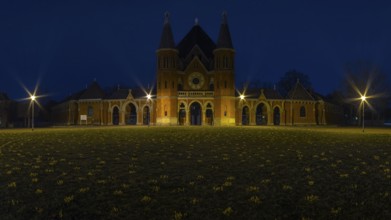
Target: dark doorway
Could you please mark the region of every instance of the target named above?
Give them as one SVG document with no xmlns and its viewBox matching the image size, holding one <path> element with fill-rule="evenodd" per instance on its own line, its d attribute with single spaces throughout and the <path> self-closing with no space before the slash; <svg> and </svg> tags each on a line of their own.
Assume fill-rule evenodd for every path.
<svg viewBox="0 0 391 220">
<path fill-rule="evenodd" d="M 280 125 L 280 109 L 277 107 L 275 107 L 273 113 L 273 121 L 274 125 Z"/>
<path fill-rule="evenodd" d="M 119 109 L 118 107 L 114 107 L 113 110 L 112 117 L 112 121 L 113 125 L 119 125 Z"/>
<path fill-rule="evenodd" d="M 249 125 L 249 119 L 250 121 L 249 115 L 250 117 L 249 110 L 249 109 L 246 105 L 244 108 L 243 106 L 242 113 L 242 125 Z"/>
<path fill-rule="evenodd" d="M 212 109 L 207 109 L 206 112 L 206 124 L 209 125 L 213 125 L 213 113 Z"/>
<path fill-rule="evenodd" d="M 125 123 L 128 125 L 136 125 L 137 123 L 137 114 L 135 105 L 132 103 L 131 103 L 126 106 Z"/>
<path fill-rule="evenodd" d="M 261 103 L 257 106 L 256 111 L 256 125 L 266 125 L 267 123 L 267 109 L 264 103 Z"/>
<path fill-rule="evenodd" d="M 201 106 L 198 102 L 194 102 L 190 107 L 190 112 L 191 116 L 190 117 L 190 121 L 191 125 L 201 125 Z"/>
<path fill-rule="evenodd" d="M 149 125 L 150 123 L 150 110 L 148 106 L 145 106 L 143 110 L 143 124 L 145 125 Z"/>
<path fill-rule="evenodd" d="M 186 111 L 185 109 L 181 109 L 179 110 L 179 114 L 178 121 L 179 125 L 185 125 L 186 119 Z"/>
</svg>

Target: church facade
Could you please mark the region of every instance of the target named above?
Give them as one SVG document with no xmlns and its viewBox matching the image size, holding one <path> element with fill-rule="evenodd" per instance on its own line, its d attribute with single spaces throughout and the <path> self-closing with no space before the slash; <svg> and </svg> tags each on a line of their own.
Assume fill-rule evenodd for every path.
<svg viewBox="0 0 391 220">
<path fill-rule="evenodd" d="M 156 85 L 153 91 L 140 89 L 124 89 L 118 88 L 108 92 L 101 89 L 97 82 L 93 82 L 89 87 L 72 95 L 52 109 L 53 120 L 56 124 L 77 125 L 83 124 L 92 125 L 208 125 L 223 126 L 246 125 L 321 125 L 337 122 L 342 110 L 336 106 L 324 101 L 322 97 L 305 89 L 298 80 L 295 86 L 286 97 L 281 96 L 276 89 L 261 88 L 239 92 L 235 87 L 235 53 L 228 25 L 226 14 L 223 14 L 218 38 L 215 42 L 209 37 L 197 22 L 179 43 L 175 43 L 168 13 L 166 14 L 159 46 L 156 52 L 157 62 Z"/>
</svg>

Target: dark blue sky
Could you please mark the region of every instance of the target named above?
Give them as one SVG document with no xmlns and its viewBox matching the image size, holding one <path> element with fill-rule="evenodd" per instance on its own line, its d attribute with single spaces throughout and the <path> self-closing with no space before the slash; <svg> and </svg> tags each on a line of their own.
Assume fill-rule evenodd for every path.
<svg viewBox="0 0 391 220">
<path fill-rule="evenodd" d="M 41 78 L 41 89 L 52 94 L 54 99 L 58 99 L 83 88 L 95 79 L 104 87 L 118 84 L 131 85 L 138 81 L 145 85 L 154 83 L 155 77 L 155 52 L 158 46 L 163 25 L 165 10 L 170 12 L 175 41 L 177 44 L 192 27 L 197 16 L 201 26 L 214 41 L 217 37 L 222 13 L 226 9 L 234 46 L 236 50 L 236 84 L 248 80 L 257 80 L 275 83 L 290 69 L 295 69 L 309 75 L 315 90 L 325 95 L 338 87 L 343 75 L 343 68 L 346 63 L 358 60 L 369 61 L 377 65 L 391 77 L 391 1 L 338 0 L 321 1 L 307 0 L 158 0 L 131 0 L 83 1 L 55 0 L 39 1 L 1 0 L 0 7 L 0 91 L 8 93 L 11 98 L 18 99 L 27 96 L 18 82 L 25 84 L 29 89 L 33 89 L 37 80 Z"/>
</svg>

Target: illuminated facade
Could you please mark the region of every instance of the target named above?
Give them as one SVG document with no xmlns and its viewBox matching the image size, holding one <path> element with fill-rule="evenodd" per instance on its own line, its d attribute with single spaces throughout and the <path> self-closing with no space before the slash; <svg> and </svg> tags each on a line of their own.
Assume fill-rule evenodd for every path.
<svg viewBox="0 0 391 220">
<path fill-rule="evenodd" d="M 282 97 L 275 89 L 261 89 L 245 91 L 241 99 L 235 88 L 235 50 L 233 46 L 227 20 L 227 15 L 223 14 L 218 37 L 216 43 L 208 36 L 197 22 L 183 39 L 177 44 L 175 43 L 168 14 L 166 14 L 159 46 L 156 52 L 157 60 L 157 78 L 156 87 L 152 94 L 152 98 L 147 97 L 148 92 L 141 89 L 118 89 L 108 93 L 103 91 L 95 81 L 89 87 L 73 95 L 52 109 L 53 121 L 59 124 L 77 125 L 84 124 L 107 125 L 210 125 L 223 126 L 246 125 L 320 125 L 332 122 L 341 115 L 341 110 L 333 107 L 319 96 L 306 90 L 298 81 L 295 86 L 286 97 Z"/>
</svg>

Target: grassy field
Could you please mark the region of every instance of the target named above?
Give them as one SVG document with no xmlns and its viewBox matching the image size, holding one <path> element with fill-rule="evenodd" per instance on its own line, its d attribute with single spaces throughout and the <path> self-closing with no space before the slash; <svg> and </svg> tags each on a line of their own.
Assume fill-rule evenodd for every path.
<svg viewBox="0 0 391 220">
<path fill-rule="evenodd" d="M 126 127 L 107 128 L 68 128 L 25 130 L 0 130 L 0 219 L 182 219 L 363 219 L 391 219 L 391 129 L 369 129 L 363 134 L 359 128 L 339 128 L 241 127 L 223 128 L 201 127 Z"/>
</svg>

